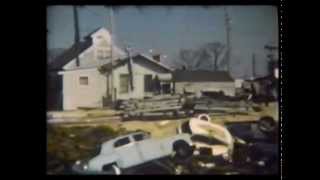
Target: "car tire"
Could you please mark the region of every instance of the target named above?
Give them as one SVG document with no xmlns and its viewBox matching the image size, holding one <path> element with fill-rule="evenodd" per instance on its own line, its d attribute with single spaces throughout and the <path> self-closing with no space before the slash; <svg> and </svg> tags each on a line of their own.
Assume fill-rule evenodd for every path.
<svg viewBox="0 0 320 180">
<path fill-rule="evenodd" d="M 102 171 L 106 173 L 114 174 L 118 175 L 122 173 L 121 172 L 119 167 L 116 163 L 113 163 L 104 165 L 103 164 Z"/>
<path fill-rule="evenodd" d="M 177 140 L 179 141 L 174 142 L 173 147 L 173 151 L 176 153 L 175 156 L 176 157 L 179 159 L 184 159 L 189 157 L 193 154 L 193 150 L 191 146 L 186 142 L 182 140 Z"/>
<path fill-rule="evenodd" d="M 265 116 L 261 118 L 260 119 L 258 123 L 259 130 L 265 133 L 271 133 L 275 132 L 276 128 L 276 123 L 274 119 L 272 117 L 268 116 Z"/>
</svg>

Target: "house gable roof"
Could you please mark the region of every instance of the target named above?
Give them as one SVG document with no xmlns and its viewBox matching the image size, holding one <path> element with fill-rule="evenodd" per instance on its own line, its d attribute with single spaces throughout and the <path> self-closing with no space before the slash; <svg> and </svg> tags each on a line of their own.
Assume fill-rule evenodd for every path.
<svg viewBox="0 0 320 180">
<path fill-rule="evenodd" d="M 103 27 L 99 27 L 97 28 L 91 32 L 87 34 L 84 38 L 91 38 L 91 36 L 101 30 L 108 31 L 108 30 Z"/>
<path fill-rule="evenodd" d="M 172 69 L 168 67 L 163 64 L 156 61 L 150 57 L 146 56 L 148 55 L 140 54 L 140 53 L 132 56 L 132 60 L 136 63 L 138 64 L 147 63 L 148 65 L 152 65 L 157 67 L 160 68 L 166 72 L 171 72 L 172 70 Z M 124 57 L 126 58 L 115 60 L 113 63 L 113 68 L 116 68 L 126 64 L 128 61 L 129 60 L 128 57 Z M 111 63 L 110 63 L 103 65 L 101 68 L 107 71 L 110 70 L 111 70 Z"/>
<path fill-rule="evenodd" d="M 80 42 L 74 44 L 60 55 L 52 60 L 49 64 L 49 70 L 54 70 L 52 71 L 60 70 L 62 69 L 64 65 L 65 65 L 74 59 L 78 54 L 78 56 L 87 49 L 92 46 L 93 42 L 91 36 L 101 30 L 103 30 L 108 31 L 104 28 L 103 27 L 99 27 L 84 37 L 84 41 L 80 41 Z"/>
<path fill-rule="evenodd" d="M 80 54 L 87 49 L 92 46 L 92 40 L 88 38 L 84 41 L 81 41 L 72 45 L 70 48 L 65 51 L 60 55 L 53 60 L 51 62 L 49 65 L 49 69 L 52 70 L 61 70 L 64 65 L 65 65 L 75 58 L 76 58 L 76 56 Z"/>
<path fill-rule="evenodd" d="M 233 82 L 234 80 L 227 71 L 216 71 L 196 70 L 190 71 L 188 70 L 177 70 L 173 72 L 173 80 L 176 82 Z"/>
</svg>

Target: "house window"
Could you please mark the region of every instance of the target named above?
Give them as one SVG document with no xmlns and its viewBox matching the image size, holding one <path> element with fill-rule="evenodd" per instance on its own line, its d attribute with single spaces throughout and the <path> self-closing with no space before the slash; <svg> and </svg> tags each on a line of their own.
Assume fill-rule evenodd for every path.
<svg viewBox="0 0 320 180">
<path fill-rule="evenodd" d="M 152 75 L 144 75 L 144 91 L 147 92 L 152 92 L 153 88 L 153 86 Z"/>
<path fill-rule="evenodd" d="M 162 84 L 162 88 L 161 86 L 162 89 L 162 93 L 165 94 L 170 94 L 171 92 L 171 85 L 168 83 L 164 84 Z"/>
<path fill-rule="evenodd" d="M 127 74 L 121 74 L 120 77 L 120 93 L 128 93 L 129 91 L 129 75 Z"/>
<path fill-rule="evenodd" d="M 80 77 L 79 80 L 80 85 L 88 85 L 88 77 Z"/>
</svg>

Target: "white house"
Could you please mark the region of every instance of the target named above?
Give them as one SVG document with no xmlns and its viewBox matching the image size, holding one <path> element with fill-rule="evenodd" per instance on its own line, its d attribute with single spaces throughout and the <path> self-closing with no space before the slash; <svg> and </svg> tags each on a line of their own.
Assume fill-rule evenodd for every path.
<svg viewBox="0 0 320 180">
<path fill-rule="evenodd" d="M 222 91 L 225 95 L 234 96 L 236 87 L 235 86 L 235 82 L 228 72 L 224 71 L 216 71 L 194 70 L 192 71 L 188 70 L 180 70 L 173 72 L 173 78 L 175 93 L 182 93 L 186 92 L 193 93 L 197 94 L 198 96 L 202 95 L 203 92 L 218 92 Z"/>
<path fill-rule="evenodd" d="M 144 54 L 135 54 L 131 58 L 127 57 L 122 59 L 119 59 L 114 62 L 112 67 L 110 62 L 101 67 L 103 72 L 107 78 L 108 85 L 107 94 L 112 95 L 112 99 L 119 100 L 134 98 L 142 98 L 151 96 L 157 93 L 170 93 L 172 88 L 171 77 L 171 69 L 163 64 L 160 63 L 159 60 L 148 56 Z M 131 88 L 130 79 L 132 76 L 132 86 Z M 158 87 L 157 85 L 156 79 L 158 79 Z M 113 88 L 113 92 L 111 94 L 111 88 Z M 113 78 L 113 87 L 111 84 Z M 110 73 L 113 72 L 113 75 Z"/>
<path fill-rule="evenodd" d="M 156 59 L 142 54 L 133 55 L 132 58 L 127 58 L 127 53 L 123 50 L 113 44 L 109 32 L 104 28 L 100 28 L 85 37 L 83 41 L 75 44 L 55 60 L 53 67 L 60 70 L 57 74 L 62 75 L 63 87 L 63 110 L 69 110 L 76 109 L 80 107 L 103 107 L 105 100 L 112 100 L 134 98 L 141 98 L 146 96 L 154 90 L 151 85 L 156 77 L 163 80 L 171 78 L 171 69 L 160 63 L 160 59 Z M 133 90 L 129 85 L 131 76 L 133 80 Z M 129 61 L 132 68 L 132 73 L 129 73 L 128 65 Z M 165 82 L 164 88 L 171 85 Z M 112 67 L 111 64 L 111 46 L 112 50 Z M 77 56 L 79 57 L 77 61 Z"/>
</svg>

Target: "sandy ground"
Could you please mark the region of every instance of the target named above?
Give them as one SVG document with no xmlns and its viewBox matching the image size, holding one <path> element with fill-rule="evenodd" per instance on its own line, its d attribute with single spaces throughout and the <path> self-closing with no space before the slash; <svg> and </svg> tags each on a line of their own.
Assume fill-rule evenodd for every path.
<svg viewBox="0 0 320 180">
<path fill-rule="evenodd" d="M 96 126 L 107 125 L 111 127 L 116 129 L 120 128 L 124 128 L 130 131 L 138 130 L 142 130 L 146 131 L 151 132 L 152 136 L 156 138 L 166 137 L 171 135 L 176 134 L 176 129 L 182 122 L 186 121 L 191 118 L 176 119 L 174 120 L 155 120 L 151 121 L 145 120 L 134 120 L 122 122 L 119 118 L 111 118 L 115 116 L 118 116 L 120 112 L 109 109 L 96 109 L 92 110 L 78 110 L 74 111 L 54 112 L 48 112 L 48 117 L 53 118 L 76 118 L 86 123 L 82 124 L 77 124 L 77 126 Z M 249 115 L 229 115 L 217 116 L 211 115 L 211 121 L 220 124 L 231 122 L 239 122 L 256 121 L 262 116 L 268 115 L 276 118 L 277 115 L 276 110 L 277 107 L 275 103 L 270 103 L 268 107 L 264 105 L 258 106 L 263 110 L 259 112 L 249 111 Z M 66 124 L 63 126 L 76 126 L 73 124 Z"/>
</svg>

